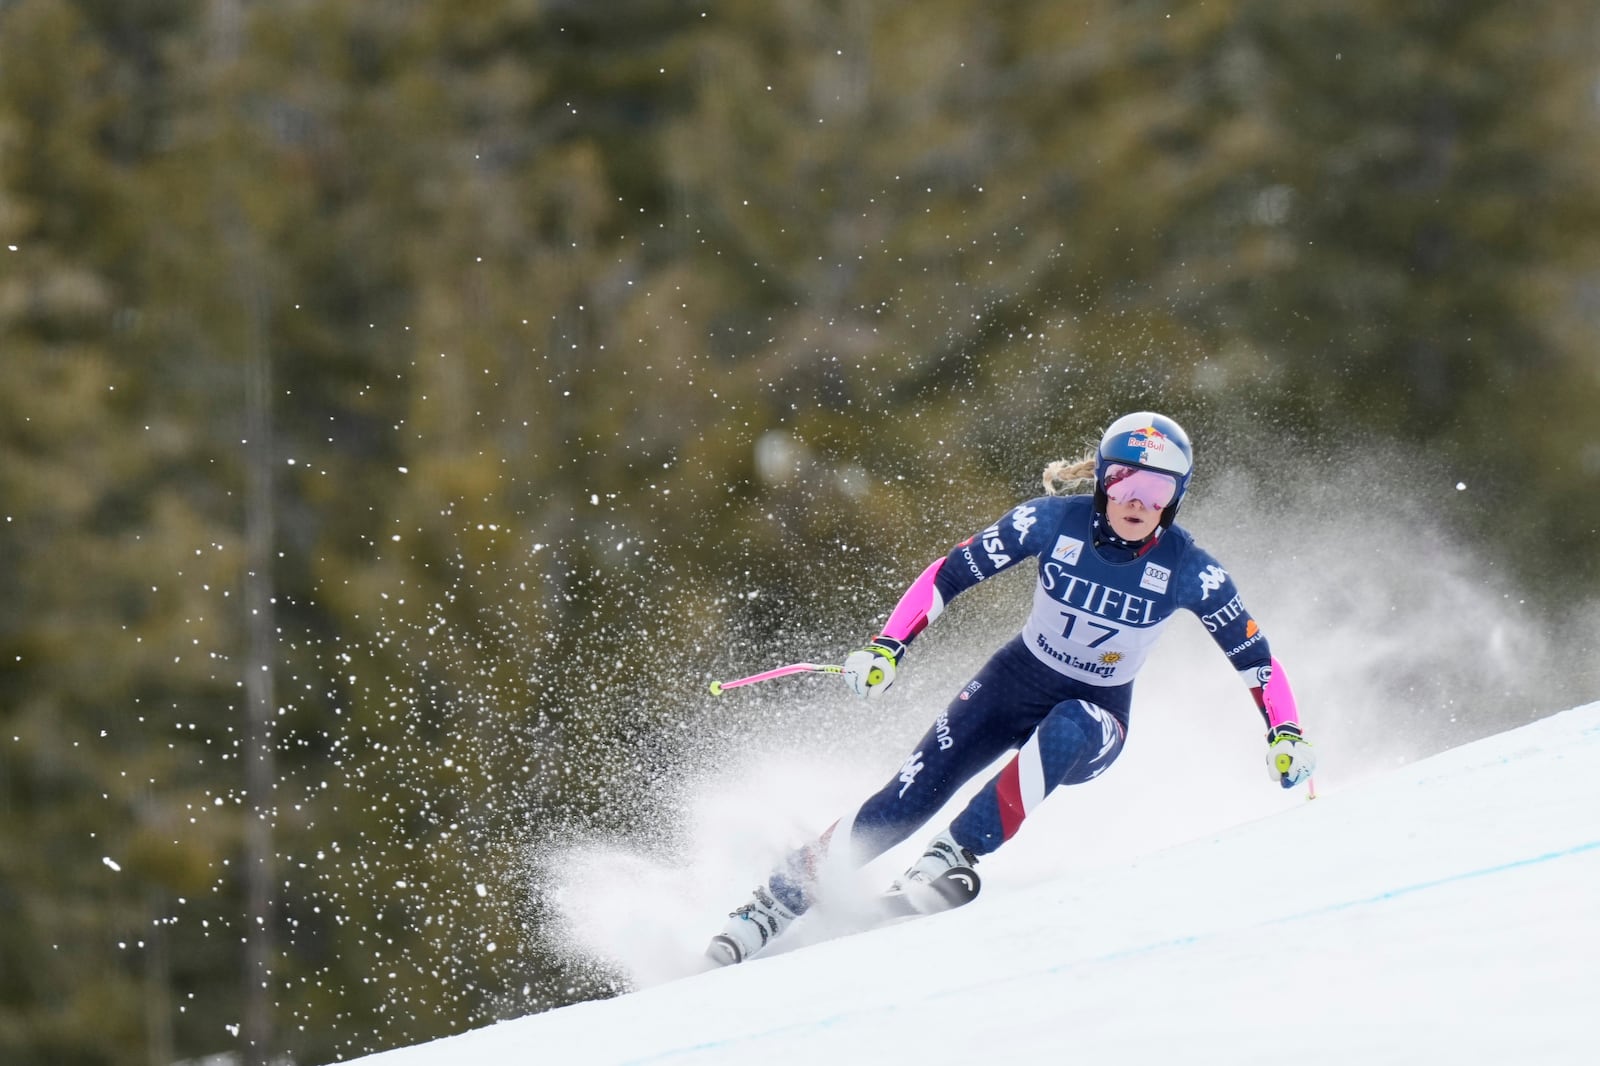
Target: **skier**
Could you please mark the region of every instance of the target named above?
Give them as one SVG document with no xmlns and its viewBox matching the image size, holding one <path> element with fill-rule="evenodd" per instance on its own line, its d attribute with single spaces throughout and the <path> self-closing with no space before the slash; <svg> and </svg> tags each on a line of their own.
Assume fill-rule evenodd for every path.
<svg viewBox="0 0 1600 1066">
<path fill-rule="evenodd" d="M 1021 504 L 926 568 L 900 599 L 880 634 L 844 659 L 843 676 L 856 695 L 877 700 L 892 685 L 910 643 L 962 591 L 1033 556 L 1039 561 L 1031 612 L 1020 634 L 1000 648 L 957 695 L 888 783 L 811 843 L 791 853 L 713 939 L 706 953 L 715 963 L 740 963 L 765 948 L 815 902 L 825 864 L 857 869 L 907 838 L 939 810 L 955 790 L 1008 750 L 1016 752 L 891 888 L 891 892 L 925 892 L 951 868 L 971 867 L 1015 835 L 1026 817 L 1056 786 L 1090 781 L 1109 767 L 1124 747 L 1134 679 L 1170 617 L 1181 607 L 1196 614 L 1244 681 L 1265 721 L 1269 769 L 1285 789 L 1310 778 L 1315 754 L 1302 732 L 1289 682 L 1228 574 L 1174 519 L 1193 475 L 1193 452 L 1187 435 L 1175 420 L 1145 411 L 1118 418 L 1105 432 L 1096 451 L 1075 462 L 1054 462 L 1044 470 L 1045 495 Z M 1093 495 L 1063 493 L 1092 479 Z"/>
</svg>

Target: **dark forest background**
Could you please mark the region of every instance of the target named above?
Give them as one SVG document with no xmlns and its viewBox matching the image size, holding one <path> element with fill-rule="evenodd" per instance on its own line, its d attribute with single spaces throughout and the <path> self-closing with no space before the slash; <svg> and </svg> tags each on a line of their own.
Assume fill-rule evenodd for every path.
<svg viewBox="0 0 1600 1066">
<path fill-rule="evenodd" d="M 1212 468 L 1282 477 L 1279 451 L 1303 456 L 1295 476 L 1315 482 L 1322 458 L 1370 446 L 1391 457 L 1378 476 L 1405 485 L 1553 620 L 1600 583 L 1600 9 L 1572 2 L 1149 2 L 802 0 L 0 0 L 0 1061 L 154 1065 L 230 1052 L 236 1062 L 330 1062 L 613 991 L 541 948 L 539 902 L 515 891 L 528 842 L 625 821 L 625 796 L 711 678 L 847 649 L 924 563 L 1023 495 L 1045 461 L 1071 453 L 1121 411 L 1155 406 L 1185 422 Z"/>
</svg>

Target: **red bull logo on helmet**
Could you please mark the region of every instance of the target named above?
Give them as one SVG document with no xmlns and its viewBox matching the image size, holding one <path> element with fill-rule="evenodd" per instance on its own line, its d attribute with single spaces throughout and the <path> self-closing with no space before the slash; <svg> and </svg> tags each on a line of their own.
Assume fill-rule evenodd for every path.
<svg viewBox="0 0 1600 1066">
<path fill-rule="evenodd" d="M 1186 435 L 1178 425 L 1164 416 L 1147 411 L 1126 415 L 1111 424 L 1101 438 L 1100 457 L 1101 462 L 1123 462 L 1164 471 L 1186 478 L 1192 469 L 1192 460 Z"/>
<path fill-rule="evenodd" d="M 1167 437 L 1157 428 L 1150 426 L 1135 429 L 1131 431 L 1127 441 L 1129 447 L 1141 449 L 1144 454 L 1140 459 L 1144 462 L 1152 461 L 1149 453 L 1160 453 L 1165 451 L 1167 447 Z"/>
</svg>

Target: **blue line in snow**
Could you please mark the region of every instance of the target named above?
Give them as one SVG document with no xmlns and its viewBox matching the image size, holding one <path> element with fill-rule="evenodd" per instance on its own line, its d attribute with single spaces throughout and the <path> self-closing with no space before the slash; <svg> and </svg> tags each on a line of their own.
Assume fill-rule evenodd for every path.
<svg viewBox="0 0 1600 1066">
<path fill-rule="evenodd" d="M 1276 920 L 1280 922 L 1288 922 L 1363 905 L 1381 902 L 1453 883 L 1475 879 L 1571 856 L 1600 848 L 1600 839 L 1548 853 L 1475 870 L 1468 871 L 1384 892 L 1367 898 L 1327 905 L 1301 914 Z"/>
<path fill-rule="evenodd" d="M 1373 905 L 1428 890 L 1573 856 L 1600 848 L 1600 839 L 1539 855 L 1456 874 L 1385 891 L 1372 896 L 1328 904 L 1295 914 L 1265 920 L 1255 927 L 1288 924 L 1364 906 Z M 1085 964 L 1113 961 L 1167 948 L 1192 944 L 1215 934 L 1207 933 L 1173 938 L 1088 959 L 1075 961 L 1046 969 L 1044 973 L 1056 973 Z"/>
</svg>

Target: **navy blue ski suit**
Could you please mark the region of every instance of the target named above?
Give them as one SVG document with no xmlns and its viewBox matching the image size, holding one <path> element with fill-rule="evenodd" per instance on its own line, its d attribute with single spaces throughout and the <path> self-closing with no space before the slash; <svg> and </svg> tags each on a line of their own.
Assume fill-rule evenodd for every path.
<svg viewBox="0 0 1600 1066">
<path fill-rule="evenodd" d="M 931 565 L 901 598 L 882 635 L 909 643 L 961 592 L 1029 558 L 1038 560 L 1032 608 L 1022 631 L 1000 648 L 958 693 L 889 782 L 812 844 L 795 852 L 770 882 L 773 894 L 798 914 L 811 902 L 806 892 L 823 857 L 844 850 L 851 865 L 862 865 L 902 841 L 934 815 L 963 784 L 1008 751 L 1017 752 L 954 819 L 949 828 L 957 843 L 982 856 L 1014 836 L 1028 814 L 1057 786 L 1088 781 L 1107 769 L 1122 749 L 1128 725 L 1133 682 L 1167 622 L 1181 608 L 1197 616 L 1250 689 L 1269 727 L 1297 720 L 1293 698 L 1260 628 L 1245 608 L 1228 572 L 1177 524 L 1138 546 L 1111 537 L 1090 495 L 1029 499 Z"/>
</svg>

